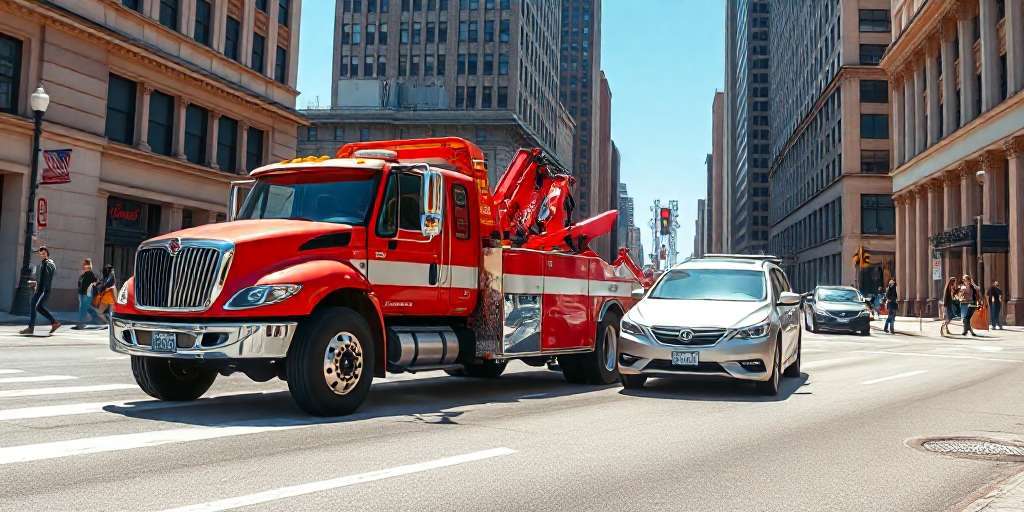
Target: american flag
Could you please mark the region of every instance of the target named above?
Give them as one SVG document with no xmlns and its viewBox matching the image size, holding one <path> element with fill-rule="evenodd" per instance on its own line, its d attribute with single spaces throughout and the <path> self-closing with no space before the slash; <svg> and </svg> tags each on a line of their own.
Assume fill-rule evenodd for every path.
<svg viewBox="0 0 1024 512">
<path fill-rule="evenodd" d="M 42 179 L 41 184 L 55 184 L 68 183 L 71 181 L 69 168 L 72 149 L 60 149 L 58 150 L 44 150 L 43 155 L 46 165 L 42 173 Z"/>
</svg>

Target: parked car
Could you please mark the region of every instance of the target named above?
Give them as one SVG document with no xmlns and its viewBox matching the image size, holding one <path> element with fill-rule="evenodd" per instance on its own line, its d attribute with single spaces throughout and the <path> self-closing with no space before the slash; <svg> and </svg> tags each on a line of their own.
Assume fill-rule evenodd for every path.
<svg viewBox="0 0 1024 512">
<path fill-rule="evenodd" d="M 871 307 L 869 301 L 863 297 L 856 288 L 845 286 L 818 286 L 811 292 L 805 295 L 803 310 L 804 323 L 807 330 L 811 332 L 849 332 L 870 335 L 870 327 Z"/>
<path fill-rule="evenodd" d="M 688 260 L 671 268 L 645 293 L 637 289 L 639 301 L 621 320 L 618 365 L 623 386 L 628 389 L 642 388 L 648 377 L 670 377 L 684 375 L 719 376 L 755 382 L 758 390 L 767 395 L 779 394 L 782 376 L 798 377 L 800 372 L 802 330 L 799 317 L 800 295 L 792 292 L 787 277 L 774 257 L 738 255 L 710 255 L 704 258 Z"/>
</svg>

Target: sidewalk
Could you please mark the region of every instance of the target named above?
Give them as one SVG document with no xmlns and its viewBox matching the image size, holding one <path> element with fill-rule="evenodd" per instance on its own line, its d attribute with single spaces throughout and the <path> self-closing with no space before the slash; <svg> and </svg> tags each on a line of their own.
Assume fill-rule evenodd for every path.
<svg viewBox="0 0 1024 512">
<path fill-rule="evenodd" d="M 944 336 L 940 334 L 941 321 L 933 318 L 924 318 L 897 316 L 895 322 L 895 330 L 898 335 L 918 336 L 939 338 Z M 980 338 L 1001 338 L 1007 336 L 1018 336 L 1024 334 L 1024 327 L 1008 326 L 1003 330 L 975 330 Z M 965 338 L 959 334 L 962 330 L 962 324 L 959 320 L 955 320 L 949 324 L 950 331 L 954 334 L 948 337 L 959 339 Z M 871 322 L 872 331 L 885 335 L 883 330 L 885 318 L 881 317 Z M 966 338 L 972 338 L 969 334 Z"/>
<path fill-rule="evenodd" d="M 1019 512 L 1024 511 L 1024 472 L 1022 472 L 1006 480 L 1004 484 L 998 487 L 965 508 L 963 512 Z"/>
<path fill-rule="evenodd" d="M 70 327 L 76 324 L 78 320 L 78 311 L 71 312 L 63 311 L 51 311 L 55 318 L 66 327 Z M 0 325 L 20 325 L 25 326 L 28 322 L 28 316 L 23 316 L 13 315 L 8 312 L 0 312 Z M 48 326 L 47 320 L 40 315 L 37 315 L 37 328 L 44 326 Z"/>
</svg>

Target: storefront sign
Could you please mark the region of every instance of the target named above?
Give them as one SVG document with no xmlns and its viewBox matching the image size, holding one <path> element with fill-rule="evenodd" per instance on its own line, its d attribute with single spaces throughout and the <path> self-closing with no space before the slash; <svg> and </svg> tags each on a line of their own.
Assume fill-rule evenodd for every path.
<svg viewBox="0 0 1024 512">
<path fill-rule="evenodd" d="M 108 199 L 107 212 L 107 227 L 123 230 L 136 231 L 145 231 L 143 210 L 145 206 L 143 203 L 131 200 L 112 197 Z"/>
<path fill-rule="evenodd" d="M 37 230 L 41 230 L 47 227 L 48 206 L 47 201 L 44 197 L 40 197 L 37 202 L 36 213 L 36 222 Z"/>
<path fill-rule="evenodd" d="M 932 279 L 935 281 L 942 281 L 942 276 L 941 259 L 932 259 Z"/>
<path fill-rule="evenodd" d="M 933 248 L 937 250 L 949 249 L 962 247 L 975 248 L 977 243 L 977 229 L 976 225 L 959 226 L 948 231 L 930 237 Z M 982 253 L 1002 253 L 1009 251 L 1008 228 L 1007 224 L 984 224 L 981 231 Z"/>
</svg>

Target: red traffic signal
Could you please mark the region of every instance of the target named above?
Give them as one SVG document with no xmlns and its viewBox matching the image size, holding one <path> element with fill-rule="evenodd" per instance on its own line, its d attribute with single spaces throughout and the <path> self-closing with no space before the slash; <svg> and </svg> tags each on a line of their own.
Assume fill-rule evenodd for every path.
<svg viewBox="0 0 1024 512">
<path fill-rule="evenodd" d="M 661 235 L 669 235 L 671 232 L 671 226 L 672 222 L 671 217 L 671 210 L 668 208 L 661 208 L 659 212 L 659 231 Z"/>
</svg>

